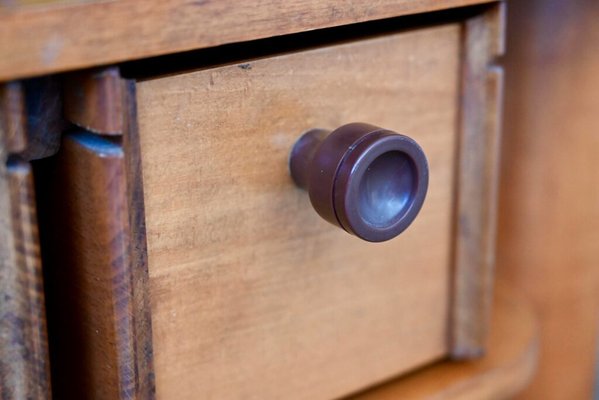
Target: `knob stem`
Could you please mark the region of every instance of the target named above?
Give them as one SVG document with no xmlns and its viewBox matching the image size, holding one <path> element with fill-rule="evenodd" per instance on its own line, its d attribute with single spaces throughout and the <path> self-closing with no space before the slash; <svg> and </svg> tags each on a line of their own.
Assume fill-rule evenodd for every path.
<svg viewBox="0 0 599 400">
<path fill-rule="evenodd" d="M 320 146 L 323 140 L 329 135 L 330 131 L 323 129 L 311 129 L 302 135 L 297 141 L 293 147 L 290 157 L 289 164 L 290 171 L 292 178 L 297 186 L 305 190 L 308 190 L 309 175 L 310 166 L 317 150 Z"/>
</svg>

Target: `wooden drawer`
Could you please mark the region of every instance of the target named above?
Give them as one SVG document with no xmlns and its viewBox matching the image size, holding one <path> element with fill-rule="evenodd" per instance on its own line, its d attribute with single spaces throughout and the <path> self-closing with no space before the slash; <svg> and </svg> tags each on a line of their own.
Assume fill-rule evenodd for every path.
<svg viewBox="0 0 599 400">
<path fill-rule="evenodd" d="M 216 398 L 336 398 L 447 355 L 448 335 L 453 202 L 458 124 L 460 29 L 459 23 L 414 31 L 140 82 L 136 88 L 145 200 L 149 281 L 157 394 L 163 398 L 193 398 L 201 389 Z M 312 127 L 334 127 L 353 121 L 364 121 L 410 135 L 422 146 L 429 159 L 430 183 L 425 205 L 414 224 L 396 239 L 380 244 L 367 243 L 322 220 L 312 209 L 306 192 L 294 186 L 287 167 L 291 147 L 301 133 Z"/>
<path fill-rule="evenodd" d="M 39 197 L 43 199 L 45 262 L 54 267 L 48 274 L 49 333 L 61 326 L 64 335 L 51 335 L 51 351 L 62 355 L 70 347 L 72 355 L 51 360 L 57 395 L 106 398 L 139 396 L 182 399 L 340 398 L 447 357 L 462 358 L 480 355 L 484 345 L 491 278 L 497 138 L 497 105 L 501 75 L 487 64 L 502 48 L 498 36 L 500 8 L 491 7 L 435 19 L 434 23 L 345 41 L 209 67 L 183 68 L 168 74 L 125 80 L 115 73 L 72 76 L 69 82 L 85 82 L 85 93 L 65 94 L 66 115 L 73 123 L 102 134 L 102 120 L 85 114 L 85 104 L 112 104 L 93 101 L 112 92 L 115 114 L 125 117 L 109 127 L 122 130 L 123 140 L 77 130 L 65 135 L 58 155 L 37 165 Z M 288 167 L 290 149 L 301 134 L 311 128 L 331 128 L 357 121 L 378 125 L 412 137 L 423 149 L 429 162 L 429 189 L 423 208 L 413 224 L 397 238 L 383 243 L 367 243 L 322 220 L 311 206 L 307 193 L 293 184 Z"/>
</svg>

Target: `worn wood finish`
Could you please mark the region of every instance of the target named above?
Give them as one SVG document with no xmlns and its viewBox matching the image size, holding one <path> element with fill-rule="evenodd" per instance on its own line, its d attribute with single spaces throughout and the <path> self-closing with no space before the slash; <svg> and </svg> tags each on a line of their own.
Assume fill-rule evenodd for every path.
<svg viewBox="0 0 599 400">
<path fill-rule="evenodd" d="M 282 2 L 274 0 L 246 1 L 225 0 L 217 1 L 159 1 L 120 0 L 116 1 L 87 1 L 29 6 L 20 5 L 0 6 L 0 54 L 11 56 L 0 57 L 0 80 L 4 80 L 70 70 L 183 51 L 334 26 L 488 2 L 491 0 L 387 0 L 375 2 L 368 0 L 342 0 L 332 3 L 319 0 L 294 0 Z"/>
<path fill-rule="evenodd" d="M 508 53 L 506 57 L 506 119 L 504 132 L 498 251 L 498 274 L 529 295 L 540 315 L 541 347 L 538 372 L 530 387 L 522 395 L 522 399 L 592 399 L 596 380 L 599 331 L 599 78 L 597 71 L 599 64 L 599 2 L 593 0 L 569 1 L 533 1 L 513 2 L 508 20 Z"/>
<path fill-rule="evenodd" d="M 493 65 L 494 58 L 504 53 L 504 4 L 497 4 L 486 12 L 465 22 L 464 29 L 464 56 L 462 78 L 461 131 L 459 153 L 455 237 L 455 255 L 452 314 L 451 355 L 457 359 L 477 357 L 483 353 L 488 332 L 490 313 L 495 251 L 496 209 L 500 131 L 499 127 L 502 86 L 502 68 Z"/>
<path fill-rule="evenodd" d="M 121 78 L 117 67 L 109 67 L 69 74 L 64 79 L 64 115 L 72 123 L 94 133 L 110 135 L 119 135 L 123 134 L 125 106 L 123 100 L 124 82 Z"/>
<path fill-rule="evenodd" d="M 538 319 L 529 302 L 503 282 L 498 286 L 494 302 L 490 333 L 485 357 L 475 361 L 452 362 L 448 361 L 441 362 L 356 396 L 351 400 L 399 400 L 422 399 L 451 400 L 509 399 L 521 391 L 530 382 L 537 365 L 539 341 Z"/>
<path fill-rule="evenodd" d="M 460 24 L 451 24 L 372 39 L 141 82 L 137 88 L 145 199 L 156 384 L 158 398 L 234 398 L 337 398 L 447 355 L 454 179 L 457 132 L 460 52 Z M 410 228 L 396 240 L 376 245 L 364 242 L 324 222 L 312 209 L 307 194 L 294 186 L 287 168 L 288 154 L 295 140 L 309 127 L 335 127 L 355 120 L 380 125 L 414 137 L 422 146 L 430 162 L 430 189 L 422 211 Z"/>
<path fill-rule="evenodd" d="M 0 114 L 4 123 L 0 124 L 0 324 L 0 398 L 5 399 L 46 399 L 50 397 L 50 380 L 47 343 L 43 285 L 34 193 L 30 163 L 16 159 L 9 159 L 9 150 L 21 151 L 26 144 L 22 102 L 23 96 L 20 85 L 12 84 L 2 86 L 0 90 Z"/>
<path fill-rule="evenodd" d="M 3 220 L 0 230 L 11 229 L 7 232 L 3 232 L 1 253 L 0 292 L 3 298 L 0 309 L 0 394 L 3 399 L 22 398 L 43 400 L 50 398 L 50 380 L 43 284 L 33 185 L 33 176 L 29 163 L 22 161 L 14 161 L 9 164 L 3 174 L 5 179 L 3 196 L 9 197 L 6 211 L 10 212 L 10 220 Z"/>
<path fill-rule="evenodd" d="M 64 137 L 60 151 L 54 159 L 41 161 L 39 170 L 40 191 L 45 201 L 41 205 L 44 217 L 42 235 L 46 267 L 51 358 L 54 377 L 54 391 L 57 398 L 135 398 L 137 382 L 135 363 L 134 322 L 132 306 L 131 254 L 129 238 L 129 221 L 124 154 L 119 145 L 89 133 L 77 133 Z"/>
</svg>

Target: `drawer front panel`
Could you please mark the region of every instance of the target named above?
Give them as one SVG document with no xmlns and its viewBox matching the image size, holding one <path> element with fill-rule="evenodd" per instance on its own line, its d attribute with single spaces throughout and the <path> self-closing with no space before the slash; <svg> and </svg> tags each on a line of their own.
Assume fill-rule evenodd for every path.
<svg viewBox="0 0 599 400">
<path fill-rule="evenodd" d="M 328 47 L 138 82 L 137 89 L 139 128 L 144 187 L 156 389 L 158 398 L 194 399 L 277 398 L 331 398 L 348 394 L 442 357 L 448 353 L 451 254 L 458 127 L 461 25 L 449 24 Z M 354 121 L 368 122 L 413 137 L 427 153 L 430 169 L 429 193 L 419 216 L 404 234 L 386 243 L 366 243 L 323 221 L 312 209 L 307 194 L 293 185 L 287 165 L 290 148 L 301 133 L 311 128 L 332 128 Z"/>
</svg>

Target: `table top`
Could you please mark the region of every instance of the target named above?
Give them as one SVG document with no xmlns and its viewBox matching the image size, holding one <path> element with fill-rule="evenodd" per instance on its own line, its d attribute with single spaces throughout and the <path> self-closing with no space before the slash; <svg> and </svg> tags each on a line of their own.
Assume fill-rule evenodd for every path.
<svg viewBox="0 0 599 400">
<path fill-rule="evenodd" d="M 157 0 L 20 0 L 14 1 L 0 1 L 0 81 L 9 80 L 121 62 L 136 59 L 274 36 L 386 18 L 493 2 L 495 0 L 383 0 L 375 2 L 368 0 L 337 0 L 333 2 L 320 0 L 291 0 L 283 2 L 275 0 L 243 0 L 198 1 L 180 0 L 163 1 Z"/>
</svg>

